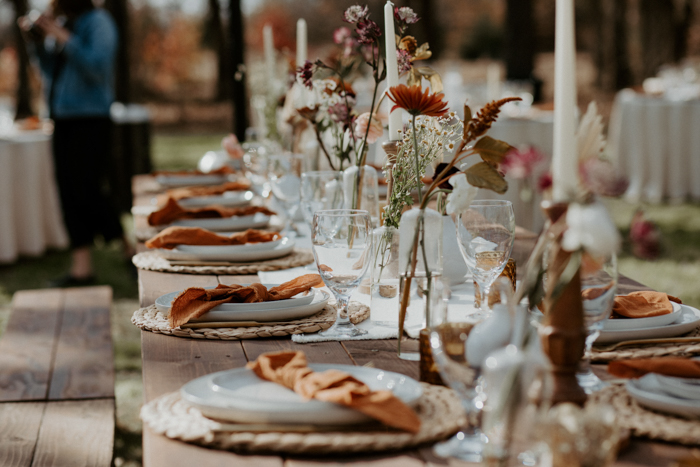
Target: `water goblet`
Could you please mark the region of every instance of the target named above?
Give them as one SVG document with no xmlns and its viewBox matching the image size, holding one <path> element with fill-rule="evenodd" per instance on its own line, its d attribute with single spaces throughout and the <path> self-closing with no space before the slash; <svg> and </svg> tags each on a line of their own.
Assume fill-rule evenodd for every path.
<svg viewBox="0 0 700 467">
<path fill-rule="evenodd" d="M 272 192 L 276 199 L 280 201 L 284 208 L 285 226 L 284 230 L 288 232 L 293 229 L 298 235 L 299 233 L 293 224 L 293 219 L 299 206 L 301 182 L 301 175 L 304 170 L 304 156 L 300 154 L 284 154 L 280 155 L 272 155 L 267 158 L 268 176 Z"/>
<path fill-rule="evenodd" d="M 467 210 L 457 214 L 456 225 L 458 242 L 460 250 L 471 273 L 479 288 L 481 295 L 480 305 L 476 314 L 476 318 L 485 318 L 488 313 L 488 298 L 491 286 L 504 269 L 510 256 L 514 244 L 515 221 L 511 202 L 500 200 L 477 200 L 472 202 Z"/>
<path fill-rule="evenodd" d="M 305 220 L 311 226 L 313 222 L 314 213 L 319 210 L 339 209 L 343 207 L 344 201 L 343 187 L 342 183 L 343 179 L 343 173 L 335 171 L 309 171 L 301 174 L 301 192 L 300 207 Z"/>
<path fill-rule="evenodd" d="M 311 238 L 314 257 L 318 270 L 325 284 L 333 293 L 337 301 L 338 317 L 331 328 L 318 334 L 333 339 L 338 339 L 365 334 L 367 331 L 357 328 L 350 322 L 348 314 L 348 305 L 351 294 L 361 283 L 371 262 L 371 252 L 373 232 L 371 219 L 367 211 L 346 209 L 316 211 L 313 218 Z"/>
<path fill-rule="evenodd" d="M 607 385 L 593 373 L 590 367 L 590 352 L 593 344 L 598 337 L 606 321 L 611 315 L 618 282 L 617 259 L 614 253 L 608 258 L 592 258 L 588 253 L 584 253 L 581 270 L 581 277 L 584 319 L 584 323 L 587 333 L 584 358 L 580 362 L 577 378 L 580 386 L 589 394 L 601 389 Z"/>
<path fill-rule="evenodd" d="M 243 142 L 243 149 L 246 151 L 243 157 L 244 172 L 246 176 L 251 182 L 253 190 L 259 195 L 265 198 L 270 194 L 270 185 L 267 176 L 267 164 L 268 150 L 262 142 Z"/>
<path fill-rule="evenodd" d="M 470 363 L 466 344 L 467 339 L 477 320 L 469 320 L 473 315 L 466 317 L 456 309 L 449 310 L 446 299 L 439 306 L 435 307 L 432 319 L 430 341 L 433 357 L 442 378 L 457 394 L 465 410 L 468 423 L 453 437 L 434 446 L 435 453 L 442 457 L 455 457 L 471 462 L 481 462 L 483 446 L 487 439 L 480 429 L 480 415 L 486 398 L 481 386 L 480 369 Z"/>
</svg>

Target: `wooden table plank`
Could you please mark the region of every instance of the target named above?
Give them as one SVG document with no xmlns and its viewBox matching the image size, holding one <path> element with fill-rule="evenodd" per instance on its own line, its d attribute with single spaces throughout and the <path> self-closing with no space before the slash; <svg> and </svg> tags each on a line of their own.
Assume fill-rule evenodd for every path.
<svg viewBox="0 0 700 467">
<path fill-rule="evenodd" d="M 240 341 L 228 341 L 181 338 L 142 331 L 141 337 L 143 361 L 142 371 L 144 386 L 144 395 L 145 403 L 165 393 L 179 390 L 182 385 L 191 380 L 200 376 L 219 371 L 244 366 L 247 361 L 241 345 Z"/>
<path fill-rule="evenodd" d="M 111 286 L 66 289 L 65 294 L 63 317 L 55 357 L 49 393 L 49 400 L 55 400 L 114 397 L 114 361 L 110 328 L 110 308 L 112 296 Z"/>
<path fill-rule="evenodd" d="M 365 365 L 370 364 L 377 368 L 402 373 L 415 379 L 419 379 L 419 369 L 418 362 L 403 360 L 397 356 L 397 340 L 392 339 L 390 340 L 374 340 L 352 341 L 346 341 L 342 343 L 357 365 Z"/>
<path fill-rule="evenodd" d="M 219 283 L 216 275 L 209 275 L 180 274 L 159 272 L 139 269 L 138 272 L 139 294 L 140 307 L 146 307 L 154 304 L 156 299 L 162 295 L 190 287 L 216 287 Z"/>
<path fill-rule="evenodd" d="M 47 395 L 56 339 L 62 312 L 63 292 L 57 289 L 46 289 L 48 290 L 19 292 L 14 295 L 11 315 L 6 329 L 0 341 L 0 401 L 15 401 L 44 400 Z"/>
<path fill-rule="evenodd" d="M 30 467 L 37 440 L 40 426 L 46 404 L 42 402 L 27 402 L 23 403 L 0 403 L 0 465 L 7 467 Z"/>
<path fill-rule="evenodd" d="M 114 398 L 76 401 L 47 402 L 44 417 L 39 434 L 32 467 L 109 467 L 112 462 L 115 419 L 114 421 Z"/>
<path fill-rule="evenodd" d="M 253 339 L 241 341 L 249 362 L 254 360 L 264 353 L 286 350 L 299 351 L 305 352 L 309 363 L 332 363 L 353 365 L 353 361 L 339 342 L 326 342 L 303 344 L 293 343 L 289 337 L 283 337 L 279 338 Z"/>
<path fill-rule="evenodd" d="M 143 466 L 148 467 L 175 467 L 179 466 L 188 467 L 194 466 L 207 467 L 283 467 L 283 460 L 277 456 L 266 456 L 240 455 L 229 452 L 209 449 L 169 439 L 163 436 L 155 434 L 148 428 L 144 426 L 143 439 Z"/>
</svg>

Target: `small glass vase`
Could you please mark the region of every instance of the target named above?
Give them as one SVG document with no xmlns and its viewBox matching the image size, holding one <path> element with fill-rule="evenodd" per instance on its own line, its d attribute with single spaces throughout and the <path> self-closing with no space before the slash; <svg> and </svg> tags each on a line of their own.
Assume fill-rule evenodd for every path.
<svg viewBox="0 0 700 467">
<path fill-rule="evenodd" d="M 369 211 L 373 226 L 379 226 L 380 221 L 379 208 L 378 181 L 378 177 L 376 169 L 367 165 L 360 167 L 354 166 L 350 167 L 343 172 L 343 189 L 346 209 L 359 209 Z"/>
<path fill-rule="evenodd" d="M 441 304 L 444 294 L 444 288 L 441 274 L 435 270 L 428 273 L 424 271 L 418 271 L 414 274 L 400 273 L 399 282 L 399 321 L 404 315 L 403 331 L 399 336 L 397 349 L 399 358 L 407 360 L 417 361 L 421 359 L 419 340 L 420 331 L 430 327 L 432 311 L 437 309 Z"/>
<path fill-rule="evenodd" d="M 415 249 L 416 266 L 415 271 L 434 271 L 442 273 L 443 267 L 442 257 L 443 231 L 443 218 L 437 211 L 430 209 L 421 210 L 417 208 L 412 208 L 402 214 L 399 226 L 400 235 L 399 262 L 400 273 L 409 272 Z M 416 239 L 416 232 L 419 233 Z"/>
<path fill-rule="evenodd" d="M 371 320 L 374 324 L 396 328 L 398 326 L 399 294 L 399 229 L 392 227 L 382 226 L 374 229 L 373 250 L 370 281 L 371 296 L 370 305 Z"/>
</svg>

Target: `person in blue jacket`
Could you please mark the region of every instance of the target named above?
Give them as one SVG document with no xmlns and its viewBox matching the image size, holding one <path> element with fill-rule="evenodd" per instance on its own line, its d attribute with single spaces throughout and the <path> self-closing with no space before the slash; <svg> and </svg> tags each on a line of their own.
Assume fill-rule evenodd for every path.
<svg viewBox="0 0 700 467">
<path fill-rule="evenodd" d="M 117 211 L 109 200 L 106 173 L 109 160 L 111 132 L 110 107 L 114 99 L 114 71 L 118 40 L 118 34 L 115 22 L 106 10 L 94 6 L 91 0 L 53 0 L 50 13 L 42 14 L 33 22 L 26 17 L 20 19 L 20 25 L 33 40 L 41 68 L 50 116 L 54 120 L 53 151 L 56 175 L 64 217 L 71 244 L 71 266 L 69 274 L 52 282 L 53 287 L 87 285 L 95 281 L 91 257 L 91 247 L 96 235 L 102 235 L 106 242 L 124 237 Z"/>
</svg>

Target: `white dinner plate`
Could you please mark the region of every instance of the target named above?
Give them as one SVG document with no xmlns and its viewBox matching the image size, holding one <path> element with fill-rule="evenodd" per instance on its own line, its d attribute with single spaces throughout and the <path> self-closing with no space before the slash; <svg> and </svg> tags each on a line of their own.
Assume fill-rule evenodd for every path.
<svg viewBox="0 0 700 467">
<path fill-rule="evenodd" d="M 260 379 L 250 369 L 241 368 L 215 373 L 198 378 L 184 385 L 179 392 L 184 400 L 200 410 L 206 416 L 217 419 L 236 422 L 251 423 L 333 425 L 347 425 L 368 422 L 372 419 L 358 411 L 353 410 L 334 403 L 312 399 L 307 401 L 289 389 L 281 385 Z M 419 383 L 410 377 L 397 373 L 377 369 L 347 365 L 329 364 L 310 364 L 310 368 L 316 371 L 335 369 L 346 372 L 365 383 L 373 390 L 390 390 L 407 405 L 414 406 L 423 393 Z"/>
<path fill-rule="evenodd" d="M 700 404 L 700 379 L 687 378 L 666 376 L 657 374 L 657 380 L 663 390 L 673 396 L 687 399 L 696 400 Z"/>
<path fill-rule="evenodd" d="M 203 207 L 213 205 L 218 205 L 232 207 L 234 207 L 249 205 L 255 194 L 251 191 L 227 191 L 220 195 L 202 196 L 181 199 L 177 202 L 184 207 Z"/>
<path fill-rule="evenodd" d="M 234 312 L 261 311 L 310 305 L 316 297 L 320 300 L 324 299 L 315 296 L 320 292 L 318 289 L 311 289 L 309 294 L 299 294 L 296 296 L 288 299 L 275 301 L 254 303 L 226 303 L 218 306 L 209 312 L 217 311 Z M 157 308 L 164 313 L 169 313 L 172 302 L 182 291 L 176 291 L 161 296 L 157 298 L 155 303 Z M 280 284 L 264 284 L 268 289 L 276 286 Z M 205 289 L 213 289 L 216 287 L 205 287 Z"/>
<path fill-rule="evenodd" d="M 603 344 L 612 343 L 629 340 L 652 338 L 675 337 L 690 332 L 700 325 L 700 310 L 685 305 L 681 305 L 682 310 L 675 322 L 666 325 L 646 328 L 611 331 L 603 330 L 595 342 L 597 344 Z"/>
<path fill-rule="evenodd" d="M 603 329 L 605 331 L 615 331 L 648 328 L 667 325 L 676 321 L 682 313 L 682 308 L 680 304 L 671 301 L 674 310 L 668 314 L 658 316 L 643 318 L 631 318 L 609 319 L 605 322 Z"/>
<path fill-rule="evenodd" d="M 697 400 L 693 400 L 676 397 L 664 391 L 662 386 L 658 380 L 658 375 L 654 374 L 648 374 L 637 380 L 630 380 L 625 384 L 629 395 L 641 405 L 651 409 L 675 415 L 686 418 L 700 418 L 700 405 Z"/>
<path fill-rule="evenodd" d="M 189 245 L 180 245 L 172 249 L 159 249 L 155 250 L 159 255 L 168 260 L 183 261 L 216 261 L 239 262 L 262 261 L 282 257 L 291 254 L 295 246 L 295 242 L 287 236 L 282 239 L 271 243 L 276 243 L 271 247 L 262 247 L 258 244 L 244 245 L 197 246 Z"/>
<path fill-rule="evenodd" d="M 180 219 L 172 223 L 172 225 L 190 227 L 199 227 L 214 231 L 223 231 L 228 230 L 237 231 L 251 229 L 264 228 L 269 224 L 270 216 L 260 213 L 247 216 L 235 216 L 223 218 Z"/>
<path fill-rule="evenodd" d="M 203 175 L 160 175 L 156 176 L 156 181 L 160 184 L 166 187 L 178 187 L 202 185 L 217 185 L 225 183 L 229 178 L 225 175 L 212 174 L 214 175 L 201 174 Z"/>
</svg>

